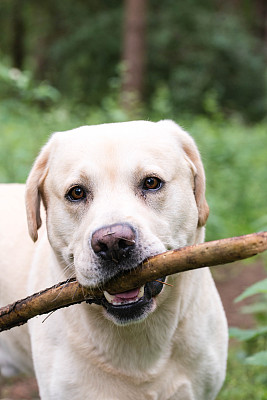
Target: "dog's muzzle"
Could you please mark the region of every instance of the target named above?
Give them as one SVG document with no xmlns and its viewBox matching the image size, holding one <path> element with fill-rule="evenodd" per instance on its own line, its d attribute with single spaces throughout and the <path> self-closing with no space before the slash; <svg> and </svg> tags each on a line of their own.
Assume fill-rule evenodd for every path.
<svg viewBox="0 0 267 400">
<path fill-rule="evenodd" d="M 133 254 L 136 247 L 137 236 L 134 228 L 129 223 L 123 223 L 102 227 L 94 232 L 91 239 L 91 245 L 92 249 L 101 262 L 102 268 L 106 265 L 106 268 L 114 267 L 120 275 L 123 270 L 128 270 L 135 267 L 132 263 Z M 165 278 L 156 281 L 147 283 L 142 287 L 113 295 L 104 291 L 102 299 L 90 300 L 88 302 L 93 302 L 103 306 L 113 321 L 119 324 L 125 324 L 143 319 L 153 310 L 153 298 L 161 292 Z"/>
</svg>

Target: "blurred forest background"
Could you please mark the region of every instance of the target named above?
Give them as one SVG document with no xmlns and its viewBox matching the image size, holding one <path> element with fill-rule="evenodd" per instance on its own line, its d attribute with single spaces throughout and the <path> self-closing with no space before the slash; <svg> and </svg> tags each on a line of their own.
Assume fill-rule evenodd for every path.
<svg viewBox="0 0 267 400">
<path fill-rule="evenodd" d="M 208 240 L 264 229 L 267 225 L 266 207 L 267 89 L 267 71 L 267 2 L 263 0 L 190 0 L 186 2 L 170 0 L 159 2 L 155 0 L 111 1 L 107 2 L 76 0 L 37 2 L 33 0 L 0 0 L 0 140 L 0 182 L 24 182 L 32 162 L 42 144 L 53 131 L 69 129 L 85 124 L 93 124 L 139 118 L 155 120 L 173 118 L 193 134 L 201 150 L 207 173 L 207 193 L 211 211 L 207 233 Z"/>
<path fill-rule="evenodd" d="M 207 227 L 207 241 L 267 229 L 266 199 L 267 143 L 267 0 L 195 0 L 181 1 L 131 0 L 102 2 L 97 0 L 73 0 L 39 2 L 32 0 L 0 0 L 0 182 L 24 182 L 36 154 L 52 132 L 69 129 L 82 125 L 137 119 L 148 119 L 154 121 L 164 118 L 174 119 L 193 135 L 201 151 L 207 175 L 207 197 L 211 212 Z M 267 398 L 267 381 L 259 367 L 237 367 L 236 352 L 230 364 L 231 374 L 219 399 L 262 400 Z M 237 350 L 240 358 L 245 358 L 248 347 Z M 260 337 L 260 345 L 266 346 L 266 335 Z"/>
</svg>

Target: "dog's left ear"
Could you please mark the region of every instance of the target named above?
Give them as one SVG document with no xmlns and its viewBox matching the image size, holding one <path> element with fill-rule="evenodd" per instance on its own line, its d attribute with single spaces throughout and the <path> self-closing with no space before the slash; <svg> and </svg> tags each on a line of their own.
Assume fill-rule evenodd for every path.
<svg viewBox="0 0 267 400">
<path fill-rule="evenodd" d="M 167 130 L 172 130 L 178 138 L 184 152 L 190 163 L 192 163 L 192 168 L 194 176 L 194 192 L 197 206 L 198 210 L 198 227 L 204 226 L 206 222 L 209 215 L 209 207 L 206 200 L 205 195 L 205 191 L 206 187 L 205 182 L 205 174 L 204 169 L 199 152 L 193 138 L 178 125 L 172 121 L 168 120 L 164 120 L 159 122 L 159 124 L 165 125 Z"/>
<path fill-rule="evenodd" d="M 30 236 L 34 242 L 38 240 L 38 235 L 37 231 L 41 226 L 42 222 L 40 213 L 41 193 L 42 187 L 45 179 L 48 172 L 48 165 L 50 150 L 51 145 L 49 141 L 43 148 L 34 163 L 27 180 L 26 184 L 26 188 L 25 197 L 27 218 L 28 224 L 28 228 Z"/>
<path fill-rule="evenodd" d="M 205 195 L 205 187 L 206 189 L 205 180 L 205 174 L 203 165 L 200 156 L 199 152 L 192 138 L 189 137 L 190 140 L 183 143 L 183 149 L 189 159 L 193 164 L 195 168 L 194 179 L 195 186 L 194 191 L 196 202 L 198 210 L 198 226 L 200 227 L 205 225 L 209 215 L 209 207 L 206 200 Z"/>
</svg>

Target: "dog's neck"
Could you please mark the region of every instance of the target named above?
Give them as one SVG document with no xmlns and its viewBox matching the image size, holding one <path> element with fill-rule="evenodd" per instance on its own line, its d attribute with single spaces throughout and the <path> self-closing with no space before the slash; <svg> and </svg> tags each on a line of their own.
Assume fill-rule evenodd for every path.
<svg viewBox="0 0 267 400">
<path fill-rule="evenodd" d="M 97 367 L 105 371 L 109 370 L 121 375 L 135 377 L 136 379 L 149 380 L 164 367 L 171 354 L 172 348 L 172 337 L 174 333 L 176 325 L 173 320 L 170 324 L 170 318 L 166 318 L 166 314 L 156 311 L 144 321 L 126 326 L 119 326 L 106 319 L 100 306 L 82 304 L 81 307 L 86 314 L 88 326 L 83 326 L 85 335 L 87 333 L 88 355 L 90 354 L 90 361 L 94 363 Z M 86 349 L 82 348 L 83 356 Z M 98 342 L 101 337 L 101 343 Z M 160 329 L 156 328 L 160 325 Z M 178 316 L 171 316 L 174 318 Z M 166 313 L 168 312 L 167 306 Z"/>
<path fill-rule="evenodd" d="M 170 363 L 174 350 L 173 345 L 178 326 L 182 321 L 188 310 L 188 304 L 193 302 L 194 292 L 194 285 L 191 286 L 187 297 L 183 296 L 183 286 L 190 288 L 185 281 L 192 281 L 192 271 L 172 277 L 175 290 L 171 289 L 170 293 L 158 308 L 143 321 L 125 326 L 119 326 L 107 319 L 101 306 L 82 304 L 75 310 L 71 307 L 72 311 L 69 315 L 69 322 L 73 325 L 71 343 L 73 350 L 86 360 L 104 372 L 113 372 L 116 376 L 120 375 L 125 378 L 130 377 L 135 379 L 136 383 L 152 380 L 153 376 L 164 371 Z M 79 342 L 75 339 L 79 329 Z M 195 279 L 199 279 L 197 272 Z"/>
</svg>

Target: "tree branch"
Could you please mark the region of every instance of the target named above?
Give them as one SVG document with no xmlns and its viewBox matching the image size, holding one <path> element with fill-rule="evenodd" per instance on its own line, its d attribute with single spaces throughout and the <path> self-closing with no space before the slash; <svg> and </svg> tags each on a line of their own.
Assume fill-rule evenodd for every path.
<svg viewBox="0 0 267 400">
<path fill-rule="evenodd" d="M 0 332 L 25 323 L 31 318 L 65 307 L 85 301 L 94 303 L 94 299 L 101 298 L 103 294 L 103 290 L 107 290 L 111 294 L 122 292 L 139 287 L 148 282 L 169 275 L 199 268 L 224 264 L 251 257 L 267 249 L 267 231 L 238 237 L 229 238 L 185 247 L 175 250 L 166 252 L 148 259 L 133 270 L 126 273 L 107 282 L 102 289 L 88 288 L 82 287 L 77 281 L 72 280 L 61 283 L 26 298 L 4 307 L 0 308 Z"/>
</svg>

